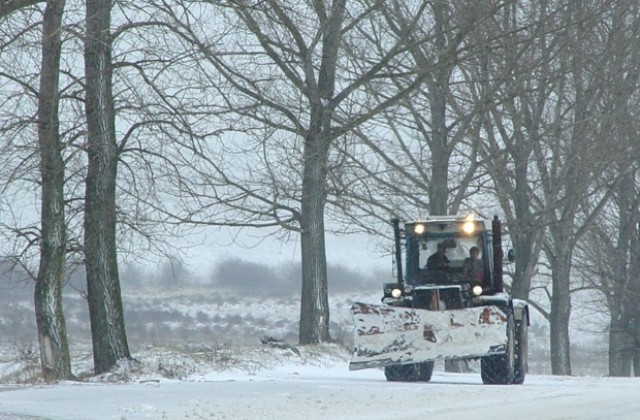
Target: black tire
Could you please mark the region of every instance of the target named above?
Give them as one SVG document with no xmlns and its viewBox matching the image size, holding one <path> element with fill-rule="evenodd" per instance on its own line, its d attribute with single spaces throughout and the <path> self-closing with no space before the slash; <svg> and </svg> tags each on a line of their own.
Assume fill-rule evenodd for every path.
<svg viewBox="0 0 640 420">
<path fill-rule="evenodd" d="M 399 365 L 385 366 L 385 376 L 388 382 L 415 382 L 419 380 L 419 376 L 420 372 L 417 364 L 406 364 L 404 365 Z"/>
<path fill-rule="evenodd" d="M 483 383 L 491 385 L 496 384 L 510 384 L 514 383 L 515 371 L 515 341 L 515 323 L 513 317 L 513 313 L 510 308 L 507 312 L 507 337 L 506 352 L 503 354 L 488 356 L 481 358 L 481 375 Z"/>
<path fill-rule="evenodd" d="M 424 382 L 429 382 L 431 379 L 434 367 L 435 362 L 431 361 L 432 362 L 426 362 L 418 364 L 419 368 L 419 381 Z"/>
<path fill-rule="evenodd" d="M 388 382 L 428 382 L 431 378 L 434 366 L 434 362 L 426 362 L 422 363 L 412 364 L 385 366 L 385 376 Z"/>
<path fill-rule="evenodd" d="M 524 314 L 523 319 L 515 322 L 515 336 L 516 340 L 515 347 L 515 354 L 514 377 L 513 384 L 523 384 L 525 379 L 527 367 L 528 353 L 528 318 L 526 314 Z"/>
</svg>

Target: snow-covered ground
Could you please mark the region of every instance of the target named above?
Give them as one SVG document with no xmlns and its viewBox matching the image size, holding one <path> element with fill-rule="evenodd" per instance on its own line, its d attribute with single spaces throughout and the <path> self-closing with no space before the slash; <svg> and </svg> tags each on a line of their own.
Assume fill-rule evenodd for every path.
<svg viewBox="0 0 640 420">
<path fill-rule="evenodd" d="M 354 331 L 348 310 L 354 301 L 379 302 L 380 292 L 377 283 L 372 289 L 332 294 L 330 299 L 332 337 L 344 345 L 282 349 L 259 345 L 261 337 L 270 335 L 293 343 L 297 341 L 299 296 L 236 293 L 207 286 L 130 287 L 124 289 L 125 315 L 130 346 L 138 363 L 98 377 L 92 376 L 92 357 L 86 301 L 76 293 L 65 294 L 65 312 L 72 356 L 72 370 L 80 380 L 52 385 L 41 385 L 31 290 L 4 290 L 0 298 L 0 420 L 185 419 L 431 419 L 554 419 L 640 419 L 640 378 L 618 379 L 601 377 L 606 371 L 606 335 L 596 335 L 597 341 L 587 341 L 588 336 L 579 330 L 572 337 L 572 358 L 575 377 L 543 376 L 549 371 L 548 330 L 545 321 L 534 317 L 530 330 L 529 366 L 532 372 L 523 386 L 483 386 L 479 374 L 446 374 L 438 363 L 431 383 L 387 383 L 381 370 L 348 371 L 348 351 Z"/>
<path fill-rule="evenodd" d="M 67 382 L 54 385 L 0 385 L 0 419 L 86 419 L 360 419 L 510 419 L 636 419 L 640 414 L 640 378 L 560 377 L 529 375 L 522 386 L 484 386 L 478 374 L 455 374 L 436 371 L 430 383 L 387 383 L 381 370 L 348 371 L 348 353 L 340 347 L 326 346 L 282 349 L 263 347 L 241 350 L 197 349 L 190 353 L 169 349 L 149 348 L 134 356 L 141 362 L 132 369 L 127 368 L 82 382 Z M 90 370 L 90 360 L 82 358 L 80 363 Z M 11 369 L 5 363 L 1 369 Z"/>
</svg>

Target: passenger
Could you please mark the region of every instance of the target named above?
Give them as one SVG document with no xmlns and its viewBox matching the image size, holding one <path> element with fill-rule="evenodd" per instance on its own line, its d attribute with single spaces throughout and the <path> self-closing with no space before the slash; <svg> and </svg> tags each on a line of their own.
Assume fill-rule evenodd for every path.
<svg viewBox="0 0 640 420">
<path fill-rule="evenodd" d="M 482 283 L 483 278 L 484 274 L 484 268 L 482 260 L 479 259 L 479 248 L 474 246 L 470 250 L 470 257 L 465 259 L 463 265 L 462 270 L 464 281 L 472 283 Z"/>
</svg>

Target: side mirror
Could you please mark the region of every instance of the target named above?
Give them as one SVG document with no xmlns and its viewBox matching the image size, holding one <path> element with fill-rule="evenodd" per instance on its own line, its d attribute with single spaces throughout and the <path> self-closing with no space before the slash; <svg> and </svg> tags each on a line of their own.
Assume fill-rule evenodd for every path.
<svg viewBox="0 0 640 420">
<path fill-rule="evenodd" d="M 515 260 L 515 253 L 513 249 L 509 249 L 509 250 L 507 253 L 507 258 L 508 262 L 513 263 Z"/>
</svg>

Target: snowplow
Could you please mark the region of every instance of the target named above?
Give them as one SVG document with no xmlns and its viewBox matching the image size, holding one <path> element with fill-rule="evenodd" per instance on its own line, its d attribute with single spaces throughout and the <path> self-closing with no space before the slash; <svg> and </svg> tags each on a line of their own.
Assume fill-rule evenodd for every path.
<svg viewBox="0 0 640 420">
<path fill-rule="evenodd" d="M 511 297 L 504 291 L 501 223 L 497 216 L 492 221 L 478 220 L 470 216 L 442 216 L 402 224 L 397 218 L 392 221 L 394 232 L 396 272 L 396 282 L 383 284 L 383 296 L 379 304 L 356 302 L 351 308 L 355 329 L 354 350 L 349 369 L 383 368 L 387 381 L 417 382 L 430 380 L 436 360 L 452 360 L 479 359 L 482 379 L 484 384 L 520 384 L 524 383 L 527 358 L 527 334 L 529 323 L 529 310 L 526 302 Z M 508 261 L 514 261 L 513 251 L 508 251 Z"/>
</svg>

